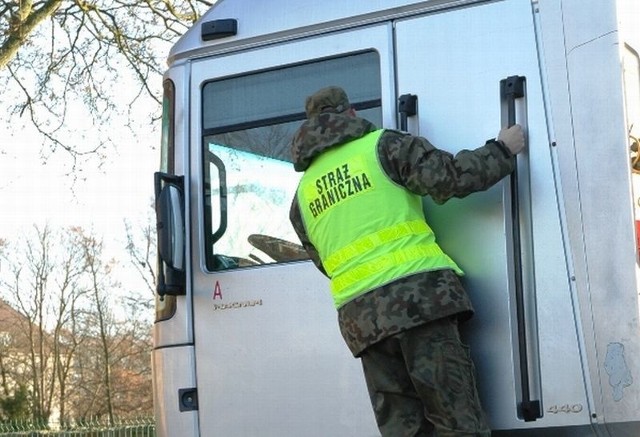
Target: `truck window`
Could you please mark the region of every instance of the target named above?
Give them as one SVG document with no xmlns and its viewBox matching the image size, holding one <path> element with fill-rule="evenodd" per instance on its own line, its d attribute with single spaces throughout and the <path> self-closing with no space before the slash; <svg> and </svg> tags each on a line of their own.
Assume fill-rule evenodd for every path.
<svg viewBox="0 0 640 437">
<path fill-rule="evenodd" d="M 290 224 L 288 216 L 290 204 L 301 175 L 294 171 L 290 156 L 289 145 L 295 131 L 305 119 L 304 106 L 305 98 L 321 88 L 330 85 L 342 86 L 348 93 L 359 115 L 380 126 L 382 118 L 380 68 L 379 55 L 372 51 L 288 66 L 235 77 L 212 80 L 202 87 L 203 164 L 204 182 L 203 198 L 205 257 L 207 269 L 211 271 L 300 260 L 308 258 Z"/>
</svg>

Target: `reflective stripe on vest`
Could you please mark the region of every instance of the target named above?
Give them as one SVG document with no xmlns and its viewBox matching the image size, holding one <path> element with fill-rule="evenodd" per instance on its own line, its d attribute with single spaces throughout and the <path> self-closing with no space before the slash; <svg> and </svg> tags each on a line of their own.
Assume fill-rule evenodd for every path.
<svg viewBox="0 0 640 437">
<path fill-rule="evenodd" d="M 414 220 L 414 221 L 395 224 L 384 229 L 374 232 L 359 239 L 343 247 L 329 256 L 323 261 L 323 265 L 330 276 L 332 276 L 337 266 L 351 259 L 386 243 L 411 235 L 417 235 L 423 233 L 432 232 L 426 222 L 422 220 Z"/>
<path fill-rule="evenodd" d="M 383 131 L 379 130 L 346 144 L 328 150 L 314 160 L 301 179 L 297 193 L 300 208 L 309 239 L 317 249 L 324 268 L 331 279 L 332 296 L 337 307 L 371 290 L 401 277 L 424 271 L 440 269 L 453 269 L 459 274 L 463 274 L 461 270 L 436 244 L 433 232 L 426 222 L 423 214 L 421 198 L 390 180 L 380 165 L 377 154 L 377 143 Z M 360 219 L 361 213 L 366 214 L 366 221 Z"/>
</svg>

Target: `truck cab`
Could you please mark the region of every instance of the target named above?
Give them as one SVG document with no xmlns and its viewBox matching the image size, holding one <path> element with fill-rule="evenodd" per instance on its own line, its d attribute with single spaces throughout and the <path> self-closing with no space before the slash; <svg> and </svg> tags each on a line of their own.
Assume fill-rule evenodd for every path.
<svg viewBox="0 0 640 437">
<path fill-rule="evenodd" d="M 405 130 L 453 153 L 480 146 L 513 121 L 523 125 L 527 134 L 527 151 L 518 156 L 515 180 L 507 178 L 487 191 L 438 205 L 425 197 L 423 210 L 442 247 L 466 273 L 463 279 L 477 313 L 462 329 L 476 365 L 479 390 L 494 436 L 636 436 L 640 434 L 640 338 L 634 197 L 629 134 L 640 129 L 639 33 L 631 22 L 632 1 L 518 0 L 392 0 L 385 2 L 344 2 L 220 0 L 172 48 L 164 81 L 162 156 L 156 184 L 160 268 L 153 353 L 155 412 L 159 436 L 379 436 L 359 362 L 350 354 L 339 333 L 327 280 L 308 258 L 289 223 L 288 212 L 300 176 L 292 167 L 289 146 L 293 134 L 305 118 L 304 99 L 325 85 L 345 88 L 358 114 L 381 128 Z M 407 109 L 405 96 L 416 104 Z"/>
</svg>

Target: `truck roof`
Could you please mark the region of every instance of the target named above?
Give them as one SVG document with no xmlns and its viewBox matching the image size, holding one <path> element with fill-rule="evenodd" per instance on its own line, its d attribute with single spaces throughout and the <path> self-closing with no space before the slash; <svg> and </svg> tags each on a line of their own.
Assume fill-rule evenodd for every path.
<svg viewBox="0 0 640 437">
<path fill-rule="evenodd" d="M 276 42 L 296 36 L 303 37 L 319 33 L 338 30 L 355 25 L 364 25 L 421 12 L 440 10 L 488 0 L 371 0 L 355 2 L 346 2 L 342 0 L 325 0 L 321 2 L 317 0 L 270 0 L 266 1 L 244 0 L 218 0 L 212 8 L 204 14 L 198 22 L 178 40 L 169 53 L 167 64 L 171 65 L 182 59 L 197 57 L 214 52 L 222 53 L 244 47 L 249 48 L 269 42 Z M 225 19 L 233 19 L 237 21 L 237 35 L 204 41 L 201 35 L 203 23 Z"/>
</svg>

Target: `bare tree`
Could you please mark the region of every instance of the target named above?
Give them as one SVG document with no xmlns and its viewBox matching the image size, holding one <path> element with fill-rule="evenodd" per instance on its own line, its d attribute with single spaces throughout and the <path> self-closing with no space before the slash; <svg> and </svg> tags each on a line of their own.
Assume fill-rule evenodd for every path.
<svg viewBox="0 0 640 437">
<path fill-rule="evenodd" d="M 107 293 L 113 284 L 110 274 L 113 262 L 103 262 L 103 242 L 93 235 L 85 233 L 81 228 L 75 228 L 77 246 L 81 251 L 87 271 L 88 287 L 93 310 L 89 319 L 94 327 L 90 332 L 96 339 L 99 367 L 99 372 L 102 376 L 99 386 L 104 397 L 104 402 L 109 423 L 114 423 L 111 359 L 111 349 L 112 350 L 110 329 L 112 325 L 112 316 Z"/>
<path fill-rule="evenodd" d="M 155 220 L 155 211 L 152 207 L 148 209 L 144 222 L 139 224 L 134 224 L 129 220 L 124 221 L 127 242 L 126 249 L 133 265 L 149 291 L 148 298 L 153 299 L 155 292 L 157 260 L 156 255 L 157 240 Z"/>
<path fill-rule="evenodd" d="M 131 317 L 127 320 L 118 322 L 118 335 L 112 339 L 111 371 L 112 371 L 111 379 L 113 394 L 113 410 L 118 417 L 128 416 L 147 416 L 153 414 L 152 384 L 151 377 L 151 331 L 149 325 L 140 321 L 139 317 Z"/>
<path fill-rule="evenodd" d="M 141 317 L 140 311 L 148 312 L 147 304 L 143 306 L 134 299 L 121 299 L 116 309 L 113 290 L 121 288 L 113 276 L 113 270 L 116 264 L 113 260 L 105 261 L 103 244 L 102 240 L 92 234 L 76 229 L 77 246 L 81 251 L 85 259 L 87 287 L 90 293 L 90 306 L 87 311 L 86 321 L 88 322 L 87 337 L 83 344 L 83 351 L 90 355 L 76 355 L 77 364 L 82 365 L 84 394 L 81 416 L 104 415 L 111 421 L 118 416 L 137 414 L 150 414 L 152 410 L 150 369 L 151 327 L 146 317 Z"/>
<path fill-rule="evenodd" d="M 26 272 L 28 279 L 23 282 L 19 280 L 23 267 L 16 269 L 16 287 L 14 296 L 19 306 L 19 310 L 25 317 L 26 327 L 25 331 L 29 341 L 29 365 L 31 372 L 32 408 L 34 419 L 47 419 L 50 415 L 55 379 L 51 377 L 50 364 L 52 362 L 50 353 L 51 347 L 50 341 L 46 332 L 45 320 L 50 309 L 45 301 L 48 295 L 47 291 L 50 281 L 50 276 L 54 270 L 54 263 L 51 258 L 51 238 L 49 228 L 37 229 L 37 240 L 26 242 Z M 28 286 L 27 290 L 22 291 L 22 285 L 26 282 Z"/>
<path fill-rule="evenodd" d="M 22 364 L 27 370 L 28 379 L 13 381 L 27 386 L 30 395 L 32 415 L 34 419 L 48 419 L 54 406 L 60 405 L 61 414 L 64 414 L 65 393 L 57 388 L 65 388 L 68 375 L 67 370 L 72 354 L 62 339 L 68 333 L 69 321 L 73 319 L 75 306 L 83 294 L 79 281 L 85 270 L 85 265 L 77 250 L 70 246 L 67 233 L 56 233 L 48 227 L 40 228 L 35 227 L 33 235 L 28 237 L 12 251 L 12 258 L 5 256 L 3 261 L 8 265 L 10 281 L 3 279 L 2 286 L 8 293 L 7 299 L 13 304 L 18 316 L 12 316 L 18 329 L 9 332 L 13 342 L 19 345 L 11 359 L 22 359 Z M 58 243 L 63 250 L 54 249 Z"/>
<path fill-rule="evenodd" d="M 68 231 L 65 235 L 65 245 L 68 253 L 62 265 L 62 281 L 59 288 L 60 292 L 56 301 L 56 318 L 57 322 L 53 330 L 53 351 L 56 362 L 55 369 L 55 375 L 58 386 L 59 414 L 61 423 L 67 418 L 67 407 L 68 401 L 67 397 L 69 382 L 72 376 L 73 361 L 78 349 L 82 344 L 83 337 L 81 333 L 82 304 L 88 290 L 80 285 L 81 276 L 86 275 L 86 266 L 82 261 L 82 255 L 75 246 L 72 233 Z"/>
<path fill-rule="evenodd" d="M 152 414 L 151 383 L 150 375 L 151 327 L 147 307 L 134 300 L 115 300 L 123 290 L 113 272 L 117 262 L 106 258 L 101 238 L 80 228 L 57 230 L 36 227 L 33 232 L 12 246 L 4 240 L 0 241 L 1 268 L 0 285 L 6 304 L 0 300 L 0 408 L 23 405 L 21 387 L 27 390 L 32 418 L 46 420 L 54 410 L 58 411 L 62 422 L 71 417 L 90 417 L 103 416 L 112 421 L 119 416 Z"/>
<path fill-rule="evenodd" d="M 90 133 L 73 144 L 69 142 L 70 124 L 81 125 L 75 119 L 79 114 L 69 114 L 70 107 L 76 103 L 82 104 L 91 124 L 98 126 L 107 122 L 118 109 L 116 96 L 125 94 L 132 97 L 123 105 L 128 108 L 143 96 L 159 101 L 161 65 L 170 43 L 183 33 L 215 0 L 143 0 L 139 1 L 117 0 L 8 0 L 0 3 L 0 85 L 6 98 L 14 90 L 15 104 L 12 109 L 13 116 L 26 116 L 52 147 L 64 149 L 75 158 L 94 154 L 110 141 L 106 130 Z M 135 87 L 123 93 L 122 85 Z"/>
</svg>

